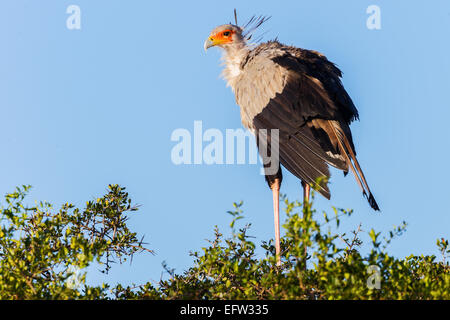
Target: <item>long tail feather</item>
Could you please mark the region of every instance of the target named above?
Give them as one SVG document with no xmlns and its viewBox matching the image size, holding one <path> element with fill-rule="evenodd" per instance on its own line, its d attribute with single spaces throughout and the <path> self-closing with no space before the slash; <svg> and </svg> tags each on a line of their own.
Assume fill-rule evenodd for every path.
<svg viewBox="0 0 450 320">
<path fill-rule="evenodd" d="M 374 197 L 371 192 L 362 170 L 350 144 L 347 138 L 343 132 L 335 127 L 332 121 L 327 121 L 328 125 L 335 136 L 339 146 L 339 148 L 344 156 L 347 160 L 350 167 L 364 195 L 368 201 L 371 207 L 376 211 L 380 211 L 379 207 Z"/>
</svg>

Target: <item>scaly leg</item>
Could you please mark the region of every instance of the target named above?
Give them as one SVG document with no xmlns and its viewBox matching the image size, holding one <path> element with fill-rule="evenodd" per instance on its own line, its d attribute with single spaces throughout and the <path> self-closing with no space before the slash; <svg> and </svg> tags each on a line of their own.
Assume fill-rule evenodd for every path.
<svg viewBox="0 0 450 320">
<path fill-rule="evenodd" d="M 305 203 L 309 203 L 310 195 L 310 185 L 306 183 L 305 184 L 302 180 L 303 191 L 304 195 L 304 201 Z"/>
<path fill-rule="evenodd" d="M 274 215 L 275 237 L 275 246 L 276 252 L 277 266 L 281 266 L 280 245 L 280 232 L 279 211 L 279 194 L 281 182 L 280 179 L 276 178 L 271 186 L 271 188 L 273 193 Z"/>
<path fill-rule="evenodd" d="M 305 208 L 305 205 L 309 205 L 310 193 L 310 185 L 302 181 L 303 193 L 304 204 L 303 205 Z M 305 246 L 304 258 L 305 260 L 305 271 L 306 269 L 307 251 L 307 247 Z"/>
</svg>

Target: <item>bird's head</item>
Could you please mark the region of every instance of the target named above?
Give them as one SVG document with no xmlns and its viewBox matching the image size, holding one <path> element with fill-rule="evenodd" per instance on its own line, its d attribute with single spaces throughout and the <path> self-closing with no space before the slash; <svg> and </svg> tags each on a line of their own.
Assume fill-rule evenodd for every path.
<svg viewBox="0 0 450 320">
<path fill-rule="evenodd" d="M 204 49 L 206 50 L 211 47 L 216 46 L 227 49 L 227 47 L 245 44 L 243 33 L 243 29 L 238 26 L 230 24 L 226 24 L 217 27 L 211 31 L 210 35 L 209 35 L 204 44 Z"/>
<path fill-rule="evenodd" d="M 259 16 L 260 17 L 255 16 L 251 17 L 247 23 L 241 27 L 239 25 L 238 27 L 236 9 L 234 13 L 235 17 L 235 24 L 229 24 L 221 25 L 212 30 L 204 44 L 205 51 L 206 50 L 211 47 L 216 46 L 220 47 L 226 50 L 235 48 L 239 49 L 246 46 L 247 42 L 252 38 L 253 34 L 263 23 L 267 21 L 271 17 Z M 259 40 L 263 39 L 261 37 Z"/>
</svg>

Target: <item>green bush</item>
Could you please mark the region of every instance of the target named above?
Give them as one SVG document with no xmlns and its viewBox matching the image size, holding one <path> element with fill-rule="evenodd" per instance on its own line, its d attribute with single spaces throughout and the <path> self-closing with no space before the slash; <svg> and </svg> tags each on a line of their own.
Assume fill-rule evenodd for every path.
<svg viewBox="0 0 450 320">
<path fill-rule="evenodd" d="M 192 253 L 193 265 L 182 274 L 178 274 L 163 264 L 170 277 L 157 283 L 148 283 L 130 287 L 102 285 L 95 287 L 85 285 L 86 270 L 77 276 L 76 270 L 83 270 L 95 261 L 103 265 L 106 273 L 110 268 L 113 261 L 122 262 L 141 251 L 152 252 L 143 246 L 142 240 L 126 226 L 128 212 L 136 210 L 124 189 L 116 185 L 109 185 L 109 193 L 95 201 L 87 202 L 86 209 L 80 210 L 69 204 L 64 204 L 59 211 L 54 211 L 51 205 L 45 203 L 29 208 L 22 204 L 29 187 L 18 188 L 14 193 L 5 196 L 7 207 L 0 209 L 0 299 L 7 299 L 450 299 L 450 268 L 447 260 L 450 252 L 447 240 L 441 239 L 436 242 L 442 258 L 434 256 L 411 256 L 401 259 L 388 255 L 387 248 L 391 240 L 406 231 L 406 222 L 394 229 L 381 240 L 381 234 L 374 231 L 364 232 L 360 225 L 349 235 L 337 233 L 342 219 L 353 212 L 334 208 L 332 217 L 326 214 L 319 218 L 316 210 L 309 204 L 304 205 L 284 199 L 287 220 L 284 225 L 285 235 L 282 239 L 282 266 L 276 266 L 275 251 L 272 240 L 260 244 L 263 255 L 256 253 L 256 245 L 249 234 L 250 224 L 246 224 L 238 228 L 242 218 L 242 203 L 235 204 L 231 214 L 231 236 L 225 237 L 216 226 L 208 246 Z M 368 241 L 363 242 L 362 235 L 367 235 Z M 74 276 L 79 285 L 73 285 Z"/>
<path fill-rule="evenodd" d="M 24 186 L 5 196 L 7 206 L 0 209 L 0 299 L 83 299 L 106 298 L 108 286 L 92 287 L 84 285 L 86 272 L 78 274 L 95 260 L 104 266 L 103 272 L 107 272 L 111 267 L 111 263 L 116 260 L 122 262 L 138 251 L 151 251 L 142 246 L 142 241 L 137 238 L 135 233 L 131 232 L 126 225 L 127 218 L 126 213 L 130 211 L 136 211 L 137 207 L 131 206 L 131 201 L 124 189 L 116 185 L 110 185 L 108 194 L 94 201 L 88 201 L 84 210 L 77 209 L 71 204 L 65 203 L 56 213 L 50 204 L 41 202 L 33 207 L 25 207 L 23 201 L 30 187 Z M 84 286 L 81 290 L 75 286 L 74 282 Z"/>
</svg>

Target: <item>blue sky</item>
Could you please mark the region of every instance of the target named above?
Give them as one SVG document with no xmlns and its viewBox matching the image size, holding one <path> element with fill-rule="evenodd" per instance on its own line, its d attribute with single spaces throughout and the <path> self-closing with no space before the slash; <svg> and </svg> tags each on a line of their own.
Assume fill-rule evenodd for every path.
<svg viewBox="0 0 450 320">
<path fill-rule="evenodd" d="M 105 194 L 108 183 L 117 183 L 126 187 L 135 202 L 142 205 L 141 210 L 131 216 L 130 226 L 140 234 L 145 234 L 150 246 L 157 254 L 136 256 L 132 265 L 118 266 L 106 277 L 94 271 L 88 278 L 93 283 L 104 281 L 128 284 L 159 280 L 164 260 L 179 273 L 191 264 L 189 251 L 207 245 L 205 239 L 212 237 L 214 224 L 226 229 L 230 218 L 226 213 L 235 201 L 244 200 L 244 212 L 258 241 L 273 238 L 272 196 L 257 165 L 204 165 L 176 166 L 171 161 L 171 133 L 178 128 L 193 130 L 194 120 L 201 120 L 204 128 L 231 129 L 241 128 L 240 116 L 231 91 L 220 77 L 220 53 L 218 48 L 203 52 L 203 41 L 213 27 L 233 20 L 233 8 L 237 7 L 240 22 L 255 14 L 271 15 L 272 19 L 264 26 L 265 39 L 277 37 L 285 43 L 322 52 L 344 71 L 343 83 L 359 109 L 361 121 L 352 125 L 359 160 L 382 211 L 375 214 L 363 198 L 352 176 L 345 177 L 335 170 L 331 180 L 332 201 L 317 198 L 316 208 L 330 211 L 331 206 L 355 209 L 355 214 L 343 223 L 344 230 L 356 228 L 361 222 L 364 229 L 389 230 L 404 220 L 409 223 L 408 232 L 391 244 L 390 251 L 399 257 L 411 254 L 437 254 L 435 243 L 437 238 L 450 236 L 450 225 L 447 160 L 450 156 L 448 125 L 450 111 L 448 99 L 450 66 L 448 32 L 450 28 L 450 2 L 441 0 L 413 4 L 409 1 L 352 0 L 286 1 L 282 4 L 275 1 L 134 1 L 103 0 L 39 1 L 7 0 L 0 3 L 0 95 L 1 121 L 0 194 L 6 194 L 17 185 L 30 184 L 34 187 L 29 199 L 47 200 L 57 206 L 67 201 L 82 207 L 86 201 Z M 377 4 L 381 10 L 381 30 L 367 30 L 366 7 Z M 81 8 L 81 30 L 68 30 L 66 8 L 73 3 Z M 287 173 L 281 190 L 292 200 L 301 196 L 300 182 Z"/>
</svg>

